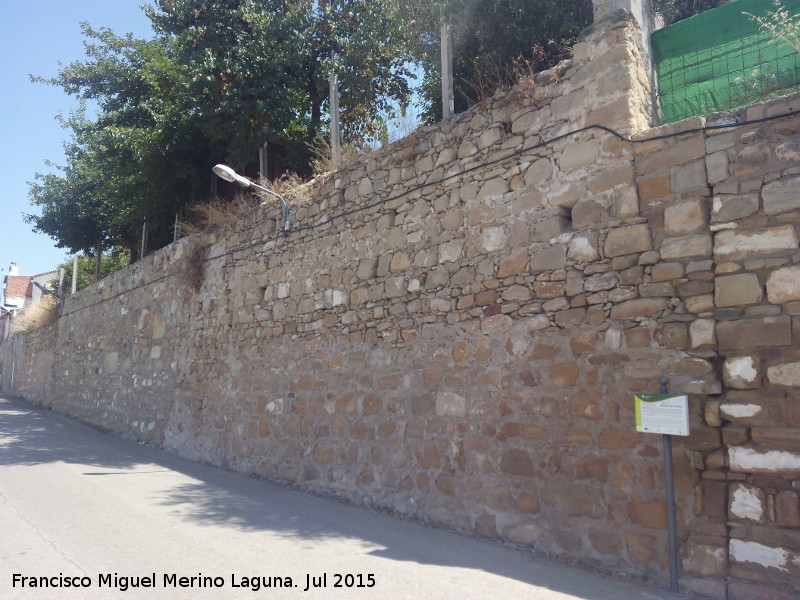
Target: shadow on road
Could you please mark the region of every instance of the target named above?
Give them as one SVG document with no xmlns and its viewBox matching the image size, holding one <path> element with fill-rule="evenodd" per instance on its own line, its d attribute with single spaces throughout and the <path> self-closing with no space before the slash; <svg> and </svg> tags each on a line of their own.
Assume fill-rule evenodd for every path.
<svg viewBox="0 0 800 600">
<path fill-rule="evenodd" d="M 248 531 L 268 531 L 280 536 L 311 544 L 339 538 L 361 545 L 365 553 L 392 560 L 476 570 L 542 587 L 587 600 L 628 600 L 657 597 L 616 581 L 601 578 L 588 572 L 530 559 L 521 553 L 498 544 L 424 526 L 376 512 L 200 464 L 154 448 L 105 434 L 53 412 L 37 408 L 19 400 L 0 397 L 0 469 L 5 465 L 33 465 L 59 461 L 87 466 L 81 474 L 87 476 L 141 475 L 176 472 L 186 477 L 181 484 L 154 487 L 152 502 L 169 508 L 179 518 L 206 525 L 222 525 Z"/>
</svg>

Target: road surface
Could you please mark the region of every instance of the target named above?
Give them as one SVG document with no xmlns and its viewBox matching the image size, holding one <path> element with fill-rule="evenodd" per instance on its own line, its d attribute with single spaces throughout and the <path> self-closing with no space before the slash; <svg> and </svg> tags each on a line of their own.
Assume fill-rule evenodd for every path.
<svg viewBox="0 0 800 600">
<path fill-rule="evenodd" d="M 534 561 L 523 553 L 492 543 L 438 530 L 182 459 L 168 452 L 109 435 L 15 399 L 0 397 L 0 598 L 12 600 L 131 599 L 248 599 L 252 598 L 372 600 L 415 599 L 651 600 L 660 597 L 656 592 L 624 582 L 609 580 L 584 571 Z"/>
</svg>

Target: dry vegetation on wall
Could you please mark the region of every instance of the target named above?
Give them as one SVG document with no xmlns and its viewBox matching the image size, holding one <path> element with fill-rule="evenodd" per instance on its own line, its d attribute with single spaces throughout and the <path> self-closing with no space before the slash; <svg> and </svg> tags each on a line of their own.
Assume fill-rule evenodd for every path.
<svg viewBox="0 0 800 600">
<path fill-rule="evenodd" d="M 14 332 L 27 332 L 44 327 L 52 326 L 58 318 L 60 302 L 54 296 L 46 295 L 38 302 L 27 308 L 13 319 L 11 327 Z"/>
</svg>

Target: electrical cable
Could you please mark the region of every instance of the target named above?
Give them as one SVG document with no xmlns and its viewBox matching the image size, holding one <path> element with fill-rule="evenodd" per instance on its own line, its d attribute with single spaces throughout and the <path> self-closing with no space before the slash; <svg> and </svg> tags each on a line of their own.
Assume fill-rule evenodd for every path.
<svg viewBox="0 0 800 600">
<path fill-rule="evenodd" d="M 516 150 L 503 157 L 483 162 L 437 180 L 416 185 L 393 196 L 375 201 L 365 205 L 352 208 L 333 215 L 324 221 L 294 228 L 287 232 L 281 232 L 279 238 L 296 232 L 313 230 L 324 226 L 337 219 L 400 199 L 416 191 L 446 182 L 477 170 L 495 165 L 520 155 L 540 149 L 566 138 L 575 136 L 587 131 L 600 130 L 610 134 L 625 142 L 637 144 L 660 140 L 694 133 L 747 126 L 798 115 L 800 110 L 788 112 L 752 120 L 693 128 L 640 139 L 631 138 L 605 125 L 589 125 L 554 137 L 536 144 Z M 66 316 L 118 297 L 124 294 L 168 278 L 177 273 L 171 273 L 125 290 L 113 296 L 74 310 L 61 316 Z M 203 262 L 208 262 L 265 244 L 264 239 L 260 241 L 239 246 L 217 255 L 203 259 Z"/>
</svg>

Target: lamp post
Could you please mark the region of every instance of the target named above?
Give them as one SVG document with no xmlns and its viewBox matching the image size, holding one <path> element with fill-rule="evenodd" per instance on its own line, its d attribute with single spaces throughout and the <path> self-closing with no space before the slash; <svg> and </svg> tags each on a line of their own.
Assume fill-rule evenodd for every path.
<svg viewBox="0 0 800 600">
<path fill-rule="evenodd" d="M 275 197 L 281 201 L 282 205 L 283 227 L 283 232 L 289 232 L 291 227 L 289 219 L 289 208 L 287 202 L 282 196 L 236 173 L 232 168 L 222 164 L 218 164 L 211 169 L 217 176 L 228 182 L 234 182 L 246 188 L 253 187 L 270 195 Z"/>
</svg>

